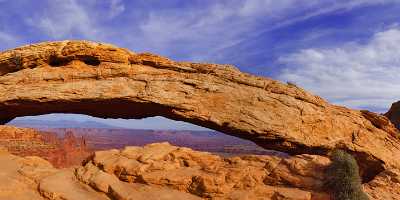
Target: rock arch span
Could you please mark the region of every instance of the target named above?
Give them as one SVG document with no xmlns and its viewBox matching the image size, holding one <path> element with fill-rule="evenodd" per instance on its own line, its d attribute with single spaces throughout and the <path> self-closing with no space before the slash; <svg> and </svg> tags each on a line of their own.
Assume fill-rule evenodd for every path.
<svg viewBox="0 0 400 200">
<path fill-rule="evenodd" d="M 259 77 L 244 73 L 230 65 L 203 64 L 184 62 L 176 62 L 163 57 L 147 53 L 136 53 L 107 44 L 84 41 L 61 41 L 29 45 L 0 53 L 0 122 L 4 124 L 16 117 L 52 113 L 74 113 L 106 118 L 141 118 L 153 116 L 163 116 L 171 119 L 183 121 L 220 131 L 224 133 L 253 141 L 264 148 L 277 150 L 294 154 L 308 153 L 313 154 L 325 154 L 333 148 L 343 148 L 354 153 L 365 172 L 374 175 L 389 166 L 399 166 L 400 144 L 397 130 L 385 117 L 366 111 L 353 110 L 329 104 L 324 100 L 292 84 L 286 84 L 264 77 Z"/>
</svg>

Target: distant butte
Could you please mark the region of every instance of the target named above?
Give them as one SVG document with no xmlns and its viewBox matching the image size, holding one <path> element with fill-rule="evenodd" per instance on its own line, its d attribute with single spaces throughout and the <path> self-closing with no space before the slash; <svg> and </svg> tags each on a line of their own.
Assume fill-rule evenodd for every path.
<svg viewBox="0 0 400 200">
<path fill-rule="evenodd" d="M 11 126 L 0 126 L 0 146 L 2 147 L 12 154 L 20 156 L 38 156 L 43 158 L 50 162 L 54 166 L 59 168 L 80 165 L 83 160 L 90 155 L 90 152 L 84 144 L 84 140 L 81 138 L 76 138 L 71 132 L 62 139 L 59 139 L 55 133 L 49 132 L 38 131 L 34 129 L 26 128 L 19 128 Z"/>
<path fill-rule="evenodd" d="M 29 45 L 0 53 L 0 119 L 0 123 L 5 123 L 19 116 L 35 115 L 51 113 L 76 113 L 105 118 L 141 118 L 153 116 L 163 116 L 171 119 L 184 121 L 213 129 L 224 133 L 253 141 L 264 148 L 286 152 L 292 154 L 310 154 L 325 155 L 332 149 L 339 148 L 347 150 L 355 156 L 361 168 L 364 182 L 370 182 L 383 173 L 395 176 L 394 171 L 400 168 L 400 147 L 399 132 L 391 122 L 384 116 L 367 111 L 352 110 L 347 108 L 330 104 L 326 101 L 292 84 L 286 84 L 270 79 L 240 72 L 237 68 L 229 65 L 205 64 L 173 61 L 167 58 L 147 53 L 136 53 L 107 44 L 84 41 L 61 41 Z"/>
<path fill-rule="evenodd" d="M 386 114 L 385 112 L 385 116 L 389 118 L 392 123 L 399 129 L 400 129 L 400 101 L 393 103 L 390 109 Z"/>
</svg>

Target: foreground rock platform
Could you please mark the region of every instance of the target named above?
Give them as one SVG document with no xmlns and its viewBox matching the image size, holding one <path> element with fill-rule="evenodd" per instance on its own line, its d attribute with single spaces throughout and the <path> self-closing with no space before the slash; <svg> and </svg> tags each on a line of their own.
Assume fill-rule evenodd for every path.
<svg viewBox="0 0 400 200">
<path fill-rule="evenodd" d="M 0 152 L 0 161 L 3 165 L 0 165 L 0 199 L 15 200 L 80 200 L 84 199 L 91 200 L 125 200 L 129 199 L 142 200 L 197 200 L 202 199 L 196 196 L 175 190 L 160 187 L 141 184 L 128 184 L 117 179 L 114 175 L 105 173 L 98 171 L 93 176 L 90 183 L 81 182 L 78 178 L 77 170 L 82 171 L 74 168 L 64 169 L 56 169 L 48 162 L 38 157 L 26 157 L 24 158 L 12 155 L 6 152 Z M 105 186 L 109 191 L 101 191 Z"/>
<path fill-rule="evenodd" d="M 38 157 L 18 157 L 5 152 L 0 152 L 0 199 L 15 200 L 62 200 L 80 200 L 84 199 L 109 200 L 126 200 L 130 199 L 141 200 L 198 200 L 202 199 L 223 200 L 330 200 L 330 195 L 324 192 L 323 184 L 325 177 L 324 170 L 330 163 L 329 159 L 323 156 L 302 154 L 302 155 L 284 157 L 273 155 L 257 156 L 253 155 L 224 158 L 205 152 L 194 151 L 188 148 L 177 147 L 166 143 L 156 143 L 141 147 L 127 147 L 122 150 L 110 150 L 97 152 L 79 167 L 66 169 L 57 169 L 52 167 L 50 163 Z M 399 186 L 400 175 L 399 171 L 388 171 L 379 175 L 372 182 L 364 184 L 364 190 L 370 195 L 371 199 L 382 200 L 400 200 Z"/>
<path fill-rule="evenodd" d="M 354 110 L 330 104 L 324 100 L 292 84 L 287 84 L 263 77 L 255 76 L 240 72 L 237 68 L 227 65 L 203 64 L 173 61 L 167 58 L 147 53 L 136 53 L 107 44 L 84 41 L 61 41 L 29 45 L 0 53 L 0 124 L 5 123 L 19 116 L 35 115 L 51 113 L 77 113 L 106 118 L 141 118 L 155 116 L 163 116 L 171 119 L 184 121 L 217 130 L 227 134 L 250 140 L 265 148 L 286 152 L 292 154 L 312 154 L 325 155 L 332 149 L 341 148 L 351 152 L 357 159 L 362 171 L 364 182 L 368 182 L 382 171 L 400 167 L 400 147 L 399 132 L 386 117 L 371 112 Z"/>
</svg>

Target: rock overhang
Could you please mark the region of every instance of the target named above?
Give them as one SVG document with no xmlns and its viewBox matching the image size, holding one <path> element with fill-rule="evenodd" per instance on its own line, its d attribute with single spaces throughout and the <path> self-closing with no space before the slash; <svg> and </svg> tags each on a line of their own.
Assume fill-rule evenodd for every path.
<svg viewBox="0 0 400 200">
<path fill-rule="evenodd" d="M 396 159 L 400 152 L 400 142 L 397 136 L 398 132 L 386 118 L 371 112 L 353 110 L 329 104 L 324 100 L 294 85 L 282 83 L 268 78 L 255 76 L 240 72 L 237 68 L 227 65 L 205 64 L 182 62 L 176 62 L 166 58 L 148 53 L 136 53 L 107 44 L 84 41 L 62 41 L 33 44 L 0 53 L 0 123 L 4 124 L 16 117 L 53 113 L 74 113 L 106 118 L 143 118 L 153 116 L 162 116 L 172 119 L 188 122 L 220 131 L 224 133 L 253 141 L 265 148 L 278 150 L 294 154 L 326 154 L 332 149 L 341 148 L 353 153 L 366 174 L 375 175 L 388 166 L 400 166 L 400 162 Z"/>
</svg>

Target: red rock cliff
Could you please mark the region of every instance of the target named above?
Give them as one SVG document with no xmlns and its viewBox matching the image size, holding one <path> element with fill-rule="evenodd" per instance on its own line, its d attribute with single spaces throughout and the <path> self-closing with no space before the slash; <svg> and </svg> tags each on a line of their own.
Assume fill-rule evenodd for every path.
<svg viewBox="0 0 400 200">
<path fill-rule="evenodd" d="M 68 133 L 64 139 L 59 139 L 54 133 L 42 132 L 28 128 L 18 128 L 10 126 L 0 126 L 0 145 L 6 149 L 11 153 L 21 156 L 38 156 L 47 160 L 57 167 L 67 167 L 75 165 L 78 165 L 90 154 L 86 146 L 83 138 L 78 140 L 72 133 Z"/>
</svg>

